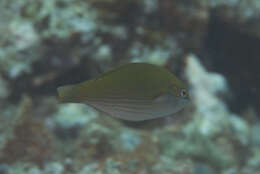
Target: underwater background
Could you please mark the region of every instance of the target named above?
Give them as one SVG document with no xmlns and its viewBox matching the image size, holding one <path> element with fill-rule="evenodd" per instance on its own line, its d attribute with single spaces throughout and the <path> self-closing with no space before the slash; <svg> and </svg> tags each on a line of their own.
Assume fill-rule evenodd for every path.
<svg viewBox="0 0 260 174">
<path fill-rule="evenodd" d="M 260 33 L 260 0 L 91 0 L 45 0 L 41 1 L 29 0 L 0 0 L 0 174 L 260 174 L 260 168 Z M 192 104 L 170 117 L 138 122 L 128 122 L 108 116 L 86 105 L 76 104 L 58 104 L 56 87 L 90 79 L 112 68 L 130 62 L 146 62 L 162 66 L 174 73 L 189 86 Z"/>
</svg>

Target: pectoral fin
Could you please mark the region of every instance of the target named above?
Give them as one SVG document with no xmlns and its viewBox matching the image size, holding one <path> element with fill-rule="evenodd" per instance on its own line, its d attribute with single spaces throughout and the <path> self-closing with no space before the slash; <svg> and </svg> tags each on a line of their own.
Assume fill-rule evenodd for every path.
<svg viewBox="0 0 260 174">
<path fill-rule="evenodd" d="M 156 103 L 164 103 L 169 101 L 170 99 L 170 98 L 169 94 L 161 94 L 157 96 L 156 96 L 153 101 Z"/>
</svg>

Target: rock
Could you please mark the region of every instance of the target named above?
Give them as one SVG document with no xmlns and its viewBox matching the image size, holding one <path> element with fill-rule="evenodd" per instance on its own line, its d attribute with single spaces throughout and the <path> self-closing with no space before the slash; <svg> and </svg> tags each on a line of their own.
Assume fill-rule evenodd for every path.
<svg viewBox="0 0 260 174">
<path fill-rule="evenodd" d="M 238 169 L 232 168 L 228 169 L 227 170 L 222 173 L 224 174 L 236 174 L 240 173 L 236 170 Z"/>
<path fill-rule="evenodd" d="M 241 171 L 246 174 L 257 173 L 259 172 L 260 158 L 259 159 L 260 155 L 260 151 L 259 148 L 252 148 L 251 151 L 252 154 L 251 155 L 247 160 L 245 165 L 243 167 Z"/>
<path fill-rule="evenodd" d="M 260 144 L 260 138 L 259 134 L 260 130 L 260 123 L 256 123 L 256 124 L 252 126 L 251 132 L 251 136 L 252 140 L 250 141 L 252 141 L 252 145 L 257 146 L 259 146 Z"/>
<path fill-rule="evenodd" d="M 89 164 L 83 167 L 83 169 L 78 173 L 81 174 L 85 174 L 89 173 L 94 174 L 102 174 L 102 172 L 100 171 L 98 171 L 98 164 L 96 163 L 92 163 L 94 164 Z"/>
<path fill-rule="evenodd" d="M 160 45 L 161 46 L 157 46 L 154 48 L 152 48 L 143 44 L 138 42 L 133 44 L 133 45 L 129 50 L 129 54 L 131 57 L 131 61 L 134 62 L 146 62 L 163 66 L 167 63 L 172 56 L 175 55 L 179 54 L 181 51 L 177 44 L 176 40 L 173 38 L 167 38 L 169 39 L 165 39 Z M 172 50 L 176 50 L 174 52 L 170 51 Z"/>
<path fill-rule="evenodd" d="M 51 133 L 44 125 L 42 121 L 36 121 L 32 114 L 33 112 L 33 103 L 31 97 L 25 96 L 19 106 L 17 112 L 12 121 L 11 127 L 8 128 L 12 130 L 12 136 L 8 139 L 6 141 L 0 152 L 0 163 L 15 164 L 19 162 L 29 163 L 30 162 L 35 164 L 42 165 L 46 160 L 51 158 L 51 156 L 55 150 L 54 139 Z"/>
<path fill-rule="evenodd" d="M 114 145 L 116 146 L 116 144 L 120 144 L 120 149 L 125 150 L 123 151 L 128 151 L 133 152 L 142 142 L 141 138 L 138 134 L 137 132 L 129 130 L 130 129 L 125 129 L 125 130 L 121 132 L 121 133 L 117 139 Z"/>
<path fill-rule="evenodd" d="M 92 108 L 86 105 L 82 104 L 65 104 L 60 106 L 58 112 L 53 115 L 53 117 L 51 117 L 46 121 L 47 126 L 54 130 L 59 137 L 64 139 L 76 138 L 81 128 L 88 124 L 89 124 L 98 117 L 98 112 L 96 111 Z"/>
<path fill-rule="evenodd" d="M 44 173 L 49 174 L 63 174 L 64 170 L 64 166 L 61 164 L 57 162 L 52 162 L 54 163 L 50 163 L 46 165 L 45 164 Z"/>
<path fill-rule="evenodd" d="M 207 34 L 203 42 L 203 49 L 200 53 L 200 58 L 202 62 L 208 70 L 220 73 L 225 76 L 230 88 L 230 96 L 232 96 L 228 101 L 228 105 L 232 111 L 241 114 L 249 107 L 253 106 L 256 111 L 259 112 L 260 96 L 256 89 L 260 87 L 258 65 L 260 62 L 258 57 L 260 53 L 259 46 L 260 42 L 259 31 L 259 0 L 251 0 L 247 1 L 215 1 L 219 3 L 212 9 L 208 26 Z"/>
<path fill-rule="evenodd" d="M 33 167 L 28 170 L 28 174 L 43 174 L 43 172 L 37 167 Z"/>
<path fill-rule="evenodd" d="M 212 168 L 207 165 L 199 163 L 198 162 L 195 166 L 195 169 L 194 174 L 216 174 L 216 173 Z"/>
<path fill-rule="evenodd" d="M 58 111 L 53 117 L 54 120 L 53 120 L 56 125 L 63 128 L 64 129 L 68 129 L 72 127 L 81 127 L 87 124 L 98 117 L 98 113 L 92 108 L 84 104 L 65 104 L 60 106 Z"/>
<path fill-rule="evenodd" d="M 8 97 L 10 92 L 9 91 L 8 84 L 1 76 L 0 74 L 0 100 L 5 99 Z"/>
<path fill-rule="evenodd" d="M 214 12 L 220 19 L 228 25 L 235 27 L 236 29 L 246 33 L 253 36 L 260 38 L 260 34 L 259 30 L 260 26 L 258 22 L 260 18 L 259 16 L 260 12 L 260 6 L 259 1 L 255 0 L 251 0 L 247 1 L 241 1 L 243 2 L 236 1 L 222 2 L 218 3 L 215 5 L 216 9 Z"/>
<path fill-rule="evenodd" d="M 9 172 L 9 166 L 6 164 L 0 164 L 0 174 L 9 174 L 8 170 Z"/>
</svg>

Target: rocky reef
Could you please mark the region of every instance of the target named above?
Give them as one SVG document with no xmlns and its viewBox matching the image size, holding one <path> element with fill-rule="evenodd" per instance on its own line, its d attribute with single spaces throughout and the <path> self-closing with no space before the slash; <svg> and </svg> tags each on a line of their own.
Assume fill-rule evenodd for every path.
<svg viewBox="0 0 260 174">
<path fill-rule="evenodd" d="M 46 0 L 42 1 L 22 0 L 14 2 L 7 0 L 0 0 L 0 152 L 0 174 L 147 174 L 249 174 L 260 173 L 260 140 L 259 136 L 260 126 L 259 108 L 260 100 L 260 78 L 259 74 L 260 54 L 260 0 L 192 0 L 76 0 Z M 191 95 L 191 104 L 182 111 L 170 117 L 133 123 L 113 118 L 88 106 L 79 104 L 59 104 L 56 98 L 56 87 L 63 85 L 88 80 L 112 67 L 130 62 L 147 62 L 163 66 L 176 74 L 188 84 Z"/>
</svg>

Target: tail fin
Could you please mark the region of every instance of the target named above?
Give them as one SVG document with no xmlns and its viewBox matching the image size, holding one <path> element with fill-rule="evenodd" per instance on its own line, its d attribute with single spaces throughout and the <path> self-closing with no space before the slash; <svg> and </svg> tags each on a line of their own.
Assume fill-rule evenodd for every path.
<svg viewBox="0 0 260 174">
<path fill-rule="evenodd" d="M 62 86 L 57 88 L 58 96 L 58 101 L 61 103 L 73 102 L 72 96 L 73 92 L 73 89 L 74 85 L 65 85 L 67 86 Z"/>
</svg>

